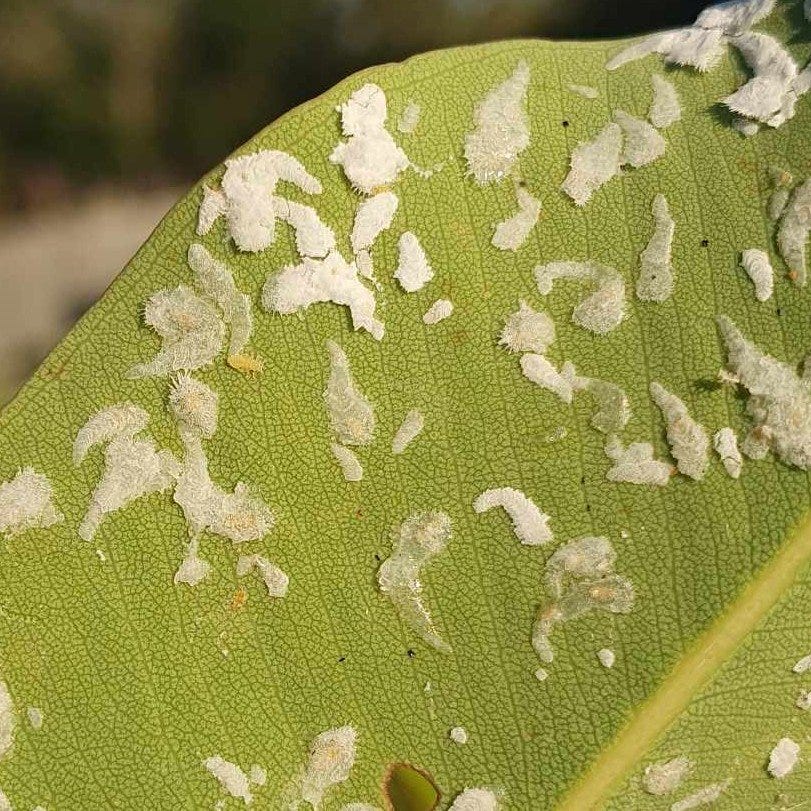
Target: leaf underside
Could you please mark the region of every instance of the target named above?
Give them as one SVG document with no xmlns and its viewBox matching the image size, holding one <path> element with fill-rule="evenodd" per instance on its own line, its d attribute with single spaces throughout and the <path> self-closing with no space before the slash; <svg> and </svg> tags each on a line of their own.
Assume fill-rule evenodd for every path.
<svg viewBox="0 0 811 811">
<path fill-rule="evenodd" d="M 172 583 L 188 534 L 170 493 L 145 498 L 107 517 L 91 544 L 75 533 L 102 468 L 98 457 L 74 469 L 72 441 L 90 413 L 128 399 L 147 409 L 156 444 L 181 453 L 176 428 L 167 410 L 168 378 L 126 379 L 126 370 L 156 354 L 159 341 L 140 319 L 144 301 L 161 288 L 190 283 L 185 253 L 195 238 L 199 185 L 172 210 L 103 298 L 51 355 L 0 418 L 0 481 L 27 464 L 48 475 L 65 523 L 9 538 L 0 552 L 0 670 L 18 709 L 42 707 L 42 730 L 20 723 L 12 753 L 0 764 L 0 785 L 17 808 L 202 808 L 225 796 L 200 763 L 211 754 L 267 768 L 268 780 L 253 806 L 273 808 L 306 761 L 309 742 L 322 730 L 350 723 L 358 729 L 358 757 L 349 779 L 329 794 L 329 810 L 354 800 L 384 805 L 379 785 L 389 763 L 405 760 L 429 772 L 447 801 L 466 786 L 489 786 L 514 809 L 555 807 L 571 792 L 614 808 L 664 807 L 639 789 L 639 774 L 648 761 L 686 754 L 696 764 L 683 790 L 733 777 L 723 802 L 730 808 L 766 808 L 779 793 L 796 802 L 811 796 L 811 765 L 802 765 L 779 786 L 764 772 L 770 746 L 787 733 L 803 744 L 811 727 L 794 705 L 801 684 L 790 665 L 808 650 L 809 543 L 791 537 L 811 504 L 808 475 L 773 458 L 746 463 L 740 480 L 729 479 L 716 457 L 703 482 L 676 476 L 664 489 L 614 484 L 606 479 L 605 437 L 592 428 L 589 397 L 566 404 L 522 378 L 517 360 L 496 344 L 504 320 L 522 298 L 552 314 L 558 333 L 548 357 L 624 387 L 634 411 L 624 437 L 654 443 L 657 458 L 669 458 L 661 416 L 647 393 L 651 380 L 662 381 L 706 428 L 748 428 L 743 403 L 727 388 L 702 386 L 726 361 L 713 318 L 724 312 L 765 351 L 794 365 L 811 347 L 811 298 L 786 279 L 765 210 L 773 164 L 804 178 L 811 172 L 811 109 L 806 100 L 786 125 L 744 140 L 716 103 L 744 81 L 746 70 L 731 51 L 712 72 L 666 71 L 681 97 L 683 119 L 665 131 L 665 157 L 610 182 L 581 210 L 559 191 L 573 146 L 599 132 L 617 106 L 643 118 L 650 104 L 650 75 L 663 69 L 655 56 L 608 74 L 603 66 L 619 45 L 524 41 L 446 50 L 357 74 L 263 130 L 239 152 L 268 148 L 290 151 L 323 183 L 324 193 L 310 202 L 335 231 L 345 255 L 358 198 L 328 155 L 341 136 L 335 107 L 367 81 L 385 89 L 392 123 L 412 100 L 423 108 L 418 129 L 397 139 L 417 166 L 445 165 L 428 179 L 410 171 L 399 178 L 397 223 L 373 247 L 385 339 L 354 331 L 344 307 L 316 304 L 302 317 L 269 315 L 257 303 L 267 274 L 299 260 L 288 228 L 261 254 L 237 253 L 221 219 L 202 241 L 230 266 L 255 305 L 252 345 L 265 364 L 261 375 L 244 375 L 219 361 L 199 374 L 220 396 L 219 429 L 207 446 L 212 479 L 254 482 L 277 515 L 276 529 L 250 551 L 263 551 L 291 576 L 288 596 L 270 601 L 259 579 L 238 580 L 233 545 L 209 534 L 201 542 L 213 573 L 193 590 Z M 542 683 L 528 636 L 542 595 L 545 551 L 518 544 L 503 512 L 476 515 L 470 506 L 479 492 L 504 485 L 522 489 L 549 513 L 557 542 L 588 534 L 609 536 L 638 597 L 630 615 L 594 614 L 555 631 L 555 659 Z M 520 58 L 529 62 L 531 143 L 520 159 L 521 177 L 544 205 L 541 221 L 515 255 L 492 247 L 493 226 L 516 212 L 512 182 L 479 187 L 466 175 L 461 149 L 481 94 L 511 73 Z M 430 649 L 400 619 L 375 583 L 379 559 L 391 554 L 391 529 L 418 510 L 444 510 L 453 519 L 453 540 L 423 573 L 426 598 L 450 654 Z M 735 651 L 692 682 L 674 721 L 647 718 L 644 734 L 652 749 L 629 756 L 607 754 L 647 701 L 667 693 L 676 667 L 734 613 L 752 608 L 742 596 L 793 543 L 797 585 L 776 577 Z M 378 440 L 363 451 L 364 479 L 345 483 L 332 457 L 322 394 L 329 371 L 326 340 L 338 340 L 378 418 Z M 629 315 L 616 331 L 597 337 L 569 321 L 581 291 L 564 283 L 541 299 L 531 273 L 537 262 L 585 258 L 619 269 L 629 292 Z M 632 298 L 640 254 L 652 232 L 651 199 L 664 192 L 675 223 L 675 295 L 662 304 Z M 416 232 L 437 275 L 425 289 L 406 296 L 393 280 L 399 232 Z M 757 28 L 776 34 L 802 66 L 811 52 L 799 7 L 790 3 Z M 737 261 L 749 246 L 769 250 L 778 276 L 773 298 L 760 304 Z M 391 455 L 389 441 L 407 412 L 416 406 L 425 415 L 425 432 L 403 455 Z M 421 314 L 440 296 L 454 301 L 453 317 L 427 328 Z M 569 83 L 594 85 L 600 96 L 591 101 L 566 90 Z M 463 746 L 450 742 L 447 731 L 459 724 L 470 736 Z M 599 793 L 591 791 L 594 763 L 609 776 Z M 606 646 L 618 661 L 607 671 L 594 654 Z M 244 585 L 248 600 L 239 608 L 233 596 Z"/>
</svg>

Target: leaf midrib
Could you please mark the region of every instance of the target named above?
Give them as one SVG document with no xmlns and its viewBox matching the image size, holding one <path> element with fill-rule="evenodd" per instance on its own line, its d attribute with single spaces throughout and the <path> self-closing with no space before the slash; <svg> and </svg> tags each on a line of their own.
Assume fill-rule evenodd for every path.
<svg viewBox="0 0 811 811">
<path fill-rule="evenodd" d="M 692 700 L 730 658 L 788 590 L 811 559 L 811 513 L 797 526 L 786 544 L 747 586 L 725 612 L 691 645 L 652 695 L 644 702 L 579 780 L 562 799 L 558 808 L 562 811 L 577 811 L 600 808 L 624 779 L 638 767 L 651 747 L 678 718 Z"/>
</svg>

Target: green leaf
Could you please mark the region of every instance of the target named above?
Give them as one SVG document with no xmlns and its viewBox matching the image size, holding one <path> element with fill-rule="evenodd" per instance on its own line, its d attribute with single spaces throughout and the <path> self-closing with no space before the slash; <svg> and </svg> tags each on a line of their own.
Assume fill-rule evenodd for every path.
<svg viewBox="0 0 811 811">
<path fill-rule="evenodd" d="M 811 649 L 807 631 L 809 531 L 802 523 L 811 503 L 808 474 L 770 454 L 730 479 L 716 456 L 700 482 L 678 474 L 664 487 L 612 483 L 591 395 L 576 394 L 570 406 L 522 376 L 518 358 L 498 344 L 504 320 L 522 300 L 553 317 L 557 332 L 548 359 L 623 388 L 633 408 L 622 442 L 653 442 L 656 459 L 670 459 L 662 415 L 649 396 L 650 382 L 661 382 L 710 433 L 729 424 L 741 437 L 752 422 L 734 388 L 711 384 L 727 359 L 714 318 L 725 313 L 763 352 L 797 365 L 811 346 L 809 292 L 788 280 L 767 211 L 774 165 L 803 181 L 811 169 L 811 112 L 805 98 L 791 121 L 745 140 L 718 102 L 748 79 L 747 69 L 730 48 L 712 71 L 666 70 L 681 99 L 683 118 L 666 129 L 664 157 L 607 182 L 582 209 L 560 191 L 575 145 L 595 138 L 618 107 L 644 119 L 651 103 L 651 73 L 664 73 L 655 55 L 608 73 L 604 66 L 623 44 L 522 41 L 442 51 L 360 73 L 274 123 L 240 150 L 278 149 L 294 155 L 324 186 L 319 196 L 284 187 L 286 197 L 315 207 L 346 257 L 359 196 L 329 156 L 342 137 L 336 107 L 367 82 L 379 84 L 389 101 L 389 130 L 413 163 L 433 172 L 404 171 L 391 187 L 400 200 L 393 224 L 370 249 L 381 288 L 375 293 L 386 336 L 380 341 L 352 326 L 346 307 L 316 303 L 301 316 L 270 314 L 260 304 L 266 278 L 299 259 L 292 230 L 278 223 L 274 244 L 259 252 L 238 252 L 221 217 L 203 239 L 195 235 L 202 183 L 173 209 L 102 299 L 52 354 L 0 417 L 0 482 L 28 465 L 49 478 L 64 522 L 10 536 L 0 552 L 0 670 L 18 714 L 14 745 L 0 764 L 0 786 L 16 808 L 164 808 L 239 807 L 202 764 L 210 756 L 267 770 L 267 783 L 250 789 L 257 809 L 290 805 L 317 735 L 349 724 L 357 730 L 357 759 L 348 777 L 326 793 L 326 810 L 357 801 L 383 807 L 382 781 L 392 763 L 409 763 L 432 777 L 446 807 L 466 787 L 490 788 L 507 808 L 663 807 L 639 787 L 645 765 L 682 754 L 694 762 L 693 771 L 665 805 L 707 784 L 732 778 L 722 802 L 734 808 L 764 808 L 780 793 L 791 806 L 811 793 L 809 757 L 779 784 L 765 772 L 770 749 L 785 734 L 807 748 L 810 717 L 794 706 L 800 690 L 811 685 L 790 667 Z M 169 402 L 169 376 L 131 378 L 129 371 L 156 358 L 160 341 L 143 320 L 144 305 L 159 289 L 196 285 L 186 252 L 198 240 L 233 271 L 238 290 L 249 293 L 255 323 L 248 349 L 265 364 L 258 375 L 232 368 L 222 355 L 195 375 L 219 395 L 219 425 L 203 443 L 212 480 L 229 492 L 241 481 L 252 484 L 276 516 L 272 532 L 238 547 L 210 531 L 201 534 L 200 553 L 213 569 L 196 587 L 172 583 L 190 536 L 170 487 L 107 515 L 90 543 L 77 533 L 104 466 L 98 450 L 74 466 L 73 442 L 86 420 L 101 408 L 129 401 L 146 411 L 155 448 L 186 454 Z M 544 204 L 540 222 L 515 254 L 492 247 L 495 225 L 516 213 L 516 190 L 510 180 L 479 186 L 467 172 L 463 147 L 483 95 L 513 74 L 521 59 L 528 63 L 530 142 L 517 161 L 524 187 Z M 552 602 L 543 582 L 550 550 L 581 536 L 606 536 L 617 552 L 616 572 L 632 582 L 637 597 L 630 613 L 592 612 L 555 628 L 544 682 L 530 640 L 536 613 Z M 449 514 L 453 529 L 449 543 L 422 571 L 424 604 L 449 652 L 431 647 L 377 586 L 378 571 L 406 517 L 431 510 Z M 625 282 L 628 314 L 619 327 L 599 336 L 571 322 L 583 286 L 561 281 L 544 297 L 532 276 L 536 263 L 586 259 L 618 270 Z M 323 395 L 330 372 L 329 339 L 344 348 L 356 386 L 375 408 L 372 443 L 353 448 L 363 463 L 363 481 L 346 482 L 331 453 L 332 433 Z M 652 200 L 664 193 L 675 224 L 673 297 L 659 303 L 634 297 L 640 254 L 653 233 Z M 545 547 L 519 544 L 503 511 L 474 512 L 475 497 L 497 486 L 521 489 L 549 516 L 555 542 Z M 414 231 L 436 274 L 423 289 L 407 295 L 394 279 L 399 236 Z M 781 40 L 802 67 L 811 53 L 800 3 L 787 2 L 756 28 Z M 739 264 L 742 249 L 768 250 L 776 272 L 774 297 L 761 303 Z M 260 552 L 290 576 L 286 597 L 271 599 L 257 573 L 237 577 L 237 557 Z M 423 413 L 425 429 L 402 454 L 391 454 L 391 437 L 412 408 Z M 439 297 L 454 302 L 451 318 L 427 327 L 421 317 Z M 423 111 L 413 134 L 398 133 L 395 122 L 411 101 Z M 607 670 L 595 655 L 602 647 L 614 650 L 617 662 Z M 596 100 L 568 91 L 569 84 L 594 86 Z M 27 723 L 27 707 L 42 709 L 42 728 Z M 463 745 L 448 736 L 457 725 L 469 734 Z M 204 181 L 216 189 L 220 167 Z"/>
</svg>

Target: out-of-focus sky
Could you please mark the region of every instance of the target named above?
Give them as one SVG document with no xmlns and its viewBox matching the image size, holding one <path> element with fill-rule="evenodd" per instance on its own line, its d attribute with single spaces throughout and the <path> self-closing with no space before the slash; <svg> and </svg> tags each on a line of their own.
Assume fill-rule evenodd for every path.
<svg viewBox="0 0 811 811">
<path fill-rule="evenodd" d="M 514 37 L 584 38 L 620 36 L 692 22 L 705 0 L 397 0 L 1 0 L 0 13 L 0 403 L 4 402 L 114 277 L 172 203 L 191 182 L 279 114 L 326 89 L 355 70 L 433 48 Z"/>
</svg>

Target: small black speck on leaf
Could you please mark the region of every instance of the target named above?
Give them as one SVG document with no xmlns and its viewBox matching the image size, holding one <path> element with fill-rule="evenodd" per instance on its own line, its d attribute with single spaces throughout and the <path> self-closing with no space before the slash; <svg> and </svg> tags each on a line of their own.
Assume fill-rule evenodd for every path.
<svg viewBox="0 0 811 811">
<path fill-rule="evenodd" d="M 703 247 L 705 248 L 709 246 L 709 240 L 705 238 L 701 240 L 701 247 Z"/>
<path fill-rule="evenodd" d="M 781 316 L 782 314 L 782 310 L 779 306 L 778 308 L 777 306 L 776 311 L 777 316 Z"/>
<path fill-rule="evenodd" d="M 410 658 L 414 658 L 416 655 L 414 650 L 412 649 L 408 649 L 407 654 L 408 657 Z"/>
<path fill-rule="evenodd" d="M 590 513 L 591 511 L 591 505 L 587 503 L 586 502 L 585 509 L 587 510 L 585 511 Z"/>
<path fill-rule="evenodd" d="M 565 128 L 567 128 L 570 124 L 571 123 L 567 120 L 563 120 L 562 122 L 562 126 Z"/>
<path fill-rule="evenodd" d="M 374 557 L 375 561 L 379 562 L 377 563 L 381 562 L 381 558 L 379 554 L 375 552 Z"/>
<path fill-rule="evenodd" d="M 342 656 L 338 658 L 338 663 L 342 663 L 346 661 L 346 656 Z"/>
</svg>

